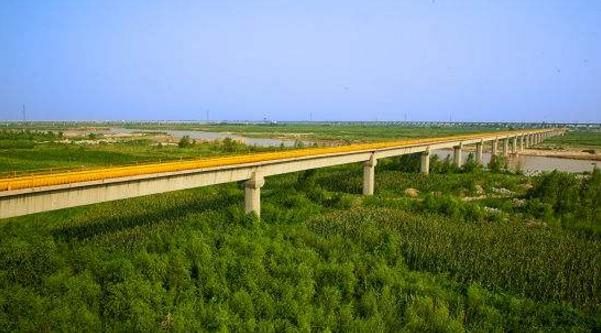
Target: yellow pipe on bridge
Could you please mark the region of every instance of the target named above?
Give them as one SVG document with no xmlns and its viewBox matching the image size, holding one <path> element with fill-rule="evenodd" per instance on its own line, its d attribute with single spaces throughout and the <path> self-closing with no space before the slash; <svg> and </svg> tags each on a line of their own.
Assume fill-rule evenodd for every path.
<svg viewBox="0 0 601 333">
<path fill-rule="evenodd" d="M 126 177 L 215 167 L 231 165 L 306 157 L 349 152 L 391 148 L 432 143 L 440 143 L 478 138 L 494 138 L 500 136 L 528 134 L 532 134 L 545 131 L 503 131 L 486 133 L 417 139 L 355 144 L 333 147 L 310 148 L 289 150 L 223 157 L 218 157 L 181 161 L 154 163 L 78 171 L 71 171 L 4 178 L 0 180 L 0 191 L 5 191 L 47 186 L 59 185 Z"/>
</svg>

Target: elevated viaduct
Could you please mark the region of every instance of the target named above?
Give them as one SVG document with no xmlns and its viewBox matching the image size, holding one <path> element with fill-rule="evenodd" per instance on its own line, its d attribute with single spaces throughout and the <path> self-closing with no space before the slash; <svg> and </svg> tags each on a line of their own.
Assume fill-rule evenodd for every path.
<svg viewBox="0 0 601 333">
<path fill-rule="evenodd" d="M 186 161 L 169 162 L 91 170 L 22 176 L 0 179 L 0 219 L 47 211 L 198 187 L 232 182 L 245 181 L 245 212 L 260 214 L 260 190 L 268 176 L 352 163 L 363 163 L 363 195 L 373 195 L 375 185 L 375 167 L 379 159 L 421 152 L 421 172 L 427 174 L 429 170 L 430 152 L 436 149 L 453 148 L 453 162 L 461 167 L 463 148 L 468 145 L 476 145 L 475 159 L 481 164 L 484 144 L 491 144 L 491 154 L 509 155 L 510 150 L 516 153 L 549 137 L 564 134 L 564 128 L 542 129 L 496 132 L 352 145 L 336 147 L 302 149 Z"/>
</svg>

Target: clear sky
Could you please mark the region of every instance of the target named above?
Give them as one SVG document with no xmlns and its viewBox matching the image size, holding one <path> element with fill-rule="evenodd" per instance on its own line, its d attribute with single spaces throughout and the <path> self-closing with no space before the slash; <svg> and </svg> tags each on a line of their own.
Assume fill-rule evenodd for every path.
<svg viewBox="0 0 601 333">
<path fill-rule="evenodd" d="M 269 1 L 138 1 L 84 0 L 66 1 L 0 0 L 0 119 L 21 119 L 21 105 L 25 104 L 28 120 L 123 120 L 154 119 L 205 120 L 208 112 L 211 120 L 258 120 L 267 117 L 273 120 L 345 120 L 434 120 L 477 121 L 601 121 L 601 0 L 479 0 Z"/>
</svg>

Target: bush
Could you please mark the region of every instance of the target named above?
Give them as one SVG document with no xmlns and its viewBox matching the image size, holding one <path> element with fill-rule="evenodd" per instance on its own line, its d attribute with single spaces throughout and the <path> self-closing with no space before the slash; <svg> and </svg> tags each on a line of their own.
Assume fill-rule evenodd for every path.
<svg viewBox="0 0 601 333">
<path fill-rule="evenodd" d="M 507 171 L 508 167 L 507 161 L 505 157 L 500 155 L 492 155 L 490 160 L 488 164 L 488 167 L 489 171 L 497 173 Z"/>
<path fill-rule="evenodd" d="M 191 140 L 189 135 L 185 135 L 179 140 L 178 145 L 178 147 L 181 148 L 188 148 L 192 146 L 193 146 L 193 144 Z"/>
<path fill-rule="evenodd" d="M 535 184 L 527 194 L 527 198 L 529 198 L 528 211 L 540 211 L 548 217 L 550 210 L 559 217 L 562 226 L 596 235 L 601 235 L 601 172 L 596 168 L 589 177 L 578 178 L 573 174 L 555 171 L 543 174 L 535 178 Z M 544 205 L 545 208 L 540 208 Z"/>
<path fill-rule="evenodd" d="M 226 137 L 221 143 L 221 150 L 225 152 L 231 153 L 240 150 L 240 143 L 236 141 L 229 137 Z"/>
<path fill-rule="evenodd" d="M 463 165 L 462 167 L 462 171 L 468 173 L 470 173 L 476 171 L 481 170 L 481 165 L 477 162 L 474 154 L 470 152 L 467 159 Z"/>
<path fill-rule="evenodd" d="M 523 210 L 528 214 L 536 218 L 540 219 L 544 221 L 550 221 L 553 217 L 554 213 L 552 205 L 543 202 L 539 199 L 533 199 L 527 200 Z"/>
<path fill-rule="evenodd" d="M 432 158 L 430 163 L 434 162 L 434 164 L 431 164 L 431 170 L 435 173 L 449 174 L 458 172 L 459 170 L 455 164 L 453 162 L 450 154 L 446 154 L 448 155 L 441 161 L 440 161 L 437 156 L 432 162 Z"/>
</svg>

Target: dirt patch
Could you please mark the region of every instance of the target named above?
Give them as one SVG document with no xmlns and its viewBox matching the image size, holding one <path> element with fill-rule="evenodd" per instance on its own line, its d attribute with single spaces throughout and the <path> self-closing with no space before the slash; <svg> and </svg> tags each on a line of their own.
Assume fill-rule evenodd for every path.
<svg viewBox="0 0 601 333">
<path fill-rule="evenodd" d="M 419 191 L 417 189 L 413 188 L 407 188 L 406 190 L 405 188 L 404 194 L 409 197 L 413 197 L 414 198 L 419 196 Z"/>
<path fill-rule="evenodd" d="M 551 150 L 541 149 L 526 149 L 519 154 L 529 156 L 534 156 L 549 157 L 569 159 L 584 160 L 590 160 L 601 161 L 601 151 L 597 150 L 586 150 L 578 149 L 574 148 L 574 149 Z"/>
</svg>

